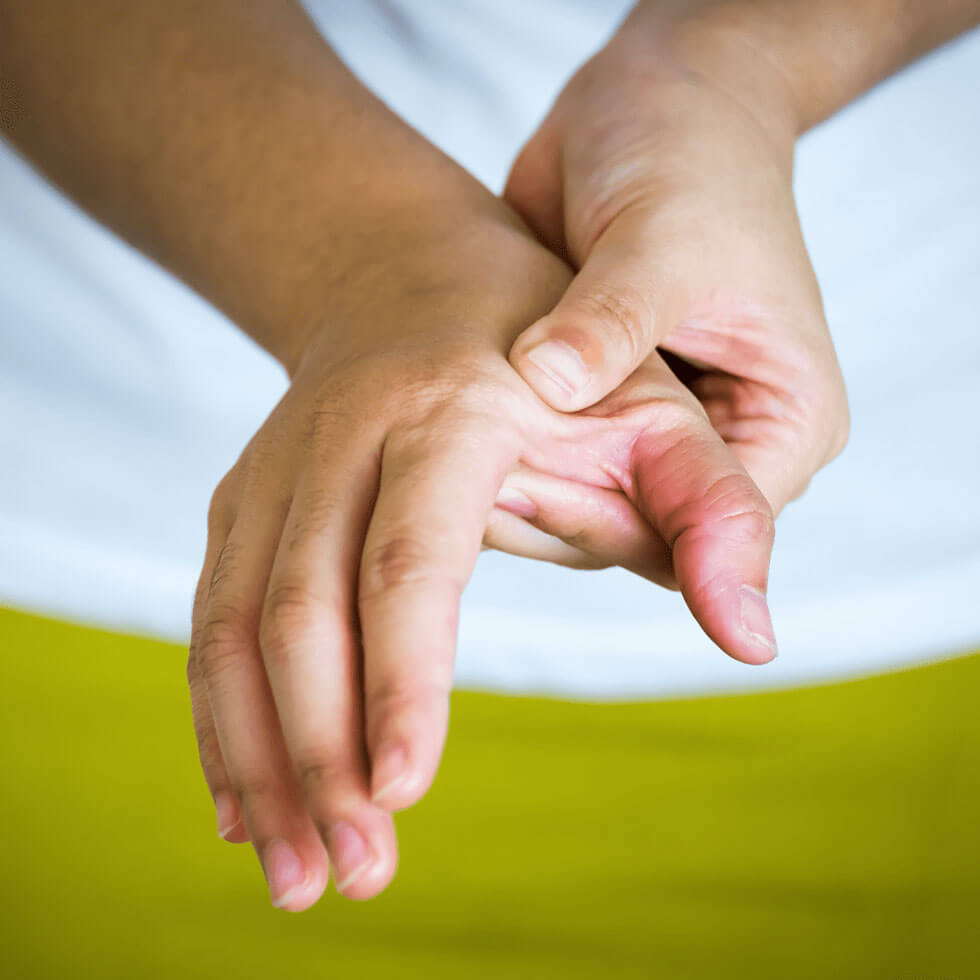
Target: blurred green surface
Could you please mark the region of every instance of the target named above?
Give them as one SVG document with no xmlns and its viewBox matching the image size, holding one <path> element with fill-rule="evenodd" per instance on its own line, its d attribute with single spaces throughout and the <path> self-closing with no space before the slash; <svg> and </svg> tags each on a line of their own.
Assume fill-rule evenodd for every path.
<svg viewBox="0 0 980 980">
<path fill-rule="evenodd" d="M 312 911 L 297 916 L 272 909 L 251 847 L 221 843 L 198 766 L 185 689 L 183 648 L 0 611 L 4 672 L 0 701 L 4 897 L 0 930 L 0 976 L 13 978 L 438 977 L 888 978 L 892 980 L 961 980 L 980 976 L 980 719 L 980 655 L 879 678 L 799 691 L 665 703 L 590 705 L 461 693 L 454 696 L 451 738 L 437 785 L 422 804 L 398 818 L 402 867 L 391 889 L 375 901 L 355 905 L 330 892 Z"/>
</svg>

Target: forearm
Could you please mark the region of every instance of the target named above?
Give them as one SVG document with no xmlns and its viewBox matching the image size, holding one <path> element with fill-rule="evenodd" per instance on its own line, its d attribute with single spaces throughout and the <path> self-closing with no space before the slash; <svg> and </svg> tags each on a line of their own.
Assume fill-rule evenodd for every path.
<svg viewBox="0 0 980 980">
<path fill-rule="evenodd" d="M 665 36 L 697 69 L 728 82 L 736 73 L 748 78 L 750 87 L 775 83 L 790 123 L 797 136 L 826 118 L 905 65 L 980 22 L 980 0 L 641 0 L 624 26 L 621 36 Z"/>
<path fill-rule="evenodd" d="M 481 199 L 477 183 L 386 109 L 344 67 L 293 0 L 89 0 L 85 4 L 50 0 L 0 0 L 0 132 L 93 215 L 186 281 L 289 367 L 338 287 L 378 264 L 377 238 L 414 225 L 419 214 L 436 225 L 461 200 Z"/>
</svg>

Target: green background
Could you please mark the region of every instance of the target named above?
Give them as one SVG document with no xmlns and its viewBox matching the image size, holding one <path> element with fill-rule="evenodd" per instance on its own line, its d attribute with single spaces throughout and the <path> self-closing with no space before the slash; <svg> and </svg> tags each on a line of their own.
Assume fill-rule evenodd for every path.
<svg viewBox="0 0 980 980">
<path fill-rule="evenodd" d="M 431 795 L 398 819 L 402 866 L 390 890 L 370 903 L 350 903 L 331 892 L 312 910 L 297 916 L 272 909 L 251 847 L 220 842 L 196 757 L 180 647 L 0 611 L 4 672 L 0 701 L 3 875 L 0 975 L 13 978 L 440 977 L 889 978 L 893 980 L 962 980 L 980 976 L 980 788 L 980 655 L 891 675 L 808 690 L 674 702 L 599 705 L 457 693 L 446 759 Z"/>
</svg>

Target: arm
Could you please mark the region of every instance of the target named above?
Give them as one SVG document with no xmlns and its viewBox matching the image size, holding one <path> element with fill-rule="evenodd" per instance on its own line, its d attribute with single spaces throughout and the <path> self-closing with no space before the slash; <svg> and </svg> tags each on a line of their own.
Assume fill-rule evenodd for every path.
<svg viewBox="0 0 980 980">
<path fill-rule="evenodd" d="M 678 52 L 699 70 L 723 80 L 729 73 L 759 86 L 759 96 L 768 100 L 762 89 L 774 83 L 777 90 L 783 82 L 786 108 L 798 136 L 841 109 L 882 80 L 933 49 L 980 23 L 979 0 L 872 0 L 863 3 L 846 0 L 702 0 L 674 3 L 642 0 L 631 15 L 628 31 L 637 30 L 636 41 L 646 31 L 673 36 Z M 764 81 L 769 69 L 776 71 L 779 80 Z M 757 58 L 759 65 L 753 70 L 749 64 Z"/>
<path fill-rule="evenodd" d="M 325 300 L 337 301 L 339 284 L 374 270 L 375 236 L 397 216 L 417 211 L 449 217 L 463 207 L 487 207 L 491 199 L 466 173 L 397 118 L 344 67 L 294 0 L 94 0 L 80 4 L 49 0 L 1 0 L 0 15 L 0 132 L 90 213 L 188 283 L 292 371 L 309 332 L 320 323 Z"/>
<path fill-rule="evenodd" d="M 504 351 L 518 331 L 557 299 L 568 272 L 529 237 L 514 212 L 387 110 L 343 66 L 291 0 L 96 0 L 77 4 L 48 0 L 0 0 L 0 114 L 4 136 L 89 211 L 214 303 L 286 367 L 293 381 L 287 394 L 213 494 L 205 559 L 194 610 L 188 672 L 200 758 L 225 836 L 254 844 L 276 903 L 294 909 L 314 902 L 326 883 L 327 857 L 347 894 L 362 898 L 383 888 L 394 872 L 396 847 L 390 807 L 408 805 L 424 792 L 438 761 L 447 718 L 458 593 L 469 574 L 495 494 L 517 445 L 514 427 L 499 425 L 508 386 L 537 403 L 506 363 Z M 371 797 L 402 777 L 381 807 Z"/>
<path fill-rule="evenodd" d="M 657 347 L 674 355 L 715 427 L 735 451 L 778 514 L 846 444 L 849 422 L 845 390 L 796 212 L 792 182 L 794 147 L 797 136 L 909 60 L 980 20 L 979 0 L 921 3 L 916 0 L 645 0 L 637 5 L 607 46 L 577 72 L 514 164 L 505 194 L 549 247 L 569 260 L 579 273 L 555 309 L 522 334 L 509 353 L 514 366 L 547 403 L 563 411 L 581 410 L 616 389 Z"/>
</svg>

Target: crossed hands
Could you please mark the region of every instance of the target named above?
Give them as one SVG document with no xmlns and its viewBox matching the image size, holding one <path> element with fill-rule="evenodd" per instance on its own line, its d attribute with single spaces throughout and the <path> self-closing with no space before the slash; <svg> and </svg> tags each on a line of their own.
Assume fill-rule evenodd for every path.
<svg viewBox="0 0 980 980">
<path fill-rule="evenodd" d="M 337 889 L 350 898 L 372 898 L 391 882 L 397 858 L 392 813 L 418 801 L 434 779 L 447 729 L 459 600 L 482 545 L 584 568 L 620 564 L 666 587 L 679 588 L 702 629 L 729 655 L 750 665 L 771 661 L 776 647 L 765 597 L 774 517 L 847 440 L 847 401 L 791 196 L 794 133 L 777 84 L 733 89 L 674 52 L 654 59 L 624 30 L 573 78 L 513 168 L 503 201 L 476 195 L 468 212 L 414 214 L 371 243 L 371 260 L 341 284 L 321 330 L 311 332 L 293 368 L 290 388 L 213 495 L 204 563 L 195 602 L 188 674 L 201 761 L 224 839 L 255 846 L 275 905 L 297 912 L 318 901 L 332 867 Z"/>
</svg>

